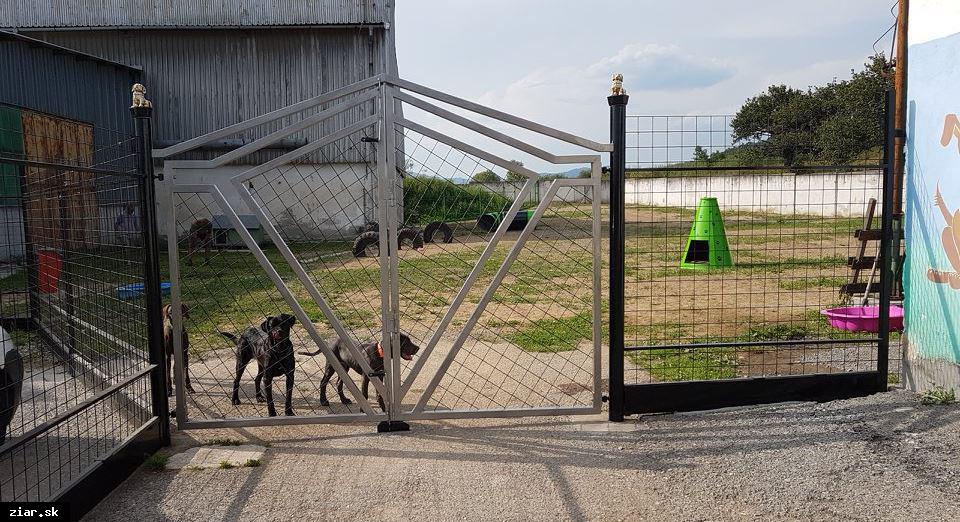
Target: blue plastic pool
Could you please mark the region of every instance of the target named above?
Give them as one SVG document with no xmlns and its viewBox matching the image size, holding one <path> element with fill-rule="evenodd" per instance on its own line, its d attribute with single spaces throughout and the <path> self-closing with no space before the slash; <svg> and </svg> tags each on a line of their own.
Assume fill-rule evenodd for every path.
<svg viewBox="0 0 960 522">
<path fill-rule="evenodd" d="M 121 286 L 117 288 L 117 294 L 119 299 L 129 299 L 142 296 L 144 293 L 145 284 L 139 283 L 132 284 Z M 161 282 L 160 286 L 161 288 L 161 294 L 165 296 L 170 294 L 172 285 L 170 282 Z"/>
</svg>

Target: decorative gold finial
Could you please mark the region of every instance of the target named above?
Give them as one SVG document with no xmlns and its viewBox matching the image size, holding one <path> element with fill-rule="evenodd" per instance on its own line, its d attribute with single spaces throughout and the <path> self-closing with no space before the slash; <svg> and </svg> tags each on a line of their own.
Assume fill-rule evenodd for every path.
<svg viewBox="0 0 960 522">
<path fill-rule="evenodd" d="M 131 108 L 143 107 L 148 108 L 152 107 L 152 103 L 145 98 L 146 90 L 143 84 L 137 83 L 132 86 L 132 104 Z"/>
<path fill-rule="evenodd" d="M 623 74 L 618 73 L 613 76 L 612 81 L 612 95 L 617 96 L 622 95 L 626 95 L 627 93 L 623 86 Z"/>
</svg>

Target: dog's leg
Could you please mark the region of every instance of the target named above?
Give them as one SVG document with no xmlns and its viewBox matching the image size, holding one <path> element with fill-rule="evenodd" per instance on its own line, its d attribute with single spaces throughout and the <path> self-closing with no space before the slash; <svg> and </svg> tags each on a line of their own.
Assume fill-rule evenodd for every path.
<svg viewBox="0 0 960 522">
<path fill-rule="evenodd" d="M 378 391 L 377 396 L 377 400 L 378 404 L 382 411 L 386 413 L 387 410 L 385 406 L 385 403 L 382 396 L 381 396 Z"/>
<path fill-rule="evenodd" d="M 189 365 L 189 338 L 187 333 L 185 330 L 182 335 L 183 355 L 183 367 L 185 382 L 185 388 L 190 393 L 195 393 L 190 380 Z"/>
<path fill-rule="evenodd" d="M 273 377 L 272 372 L 265 372 L 263 383 L 265 388 L 265 392 L 267 404 L 268 414 L 271 417 L 277 416 L 274 400 L 272 386 Z"/>
<path fill-rule="evenodd" d="M 328 363 L 325 368 L 324 374 L 321 380 L 320 385 L 320 406 L 329 406 L 329 402 L 326 395 L 326 389 L 329 381 L 335 372 L 335 371 L 332 365 Z"/>
<path fill-rule="evenodd" d="M 169 347 L 165 347 L 166 369 L 167 367 L 166 377 L 167 396 L 173 396 L 172 378 L 173 368 L 173 364 L 172 349 Z"/>
<path fill-rule="evenodd" d="M 247 355 L 245 349 L 242 347 L 238 347 L 238 350 L 236 364 L 236 374 L 233 387 L 232 405 L 240 405 L 239 392 L 240 380 L 245 369 L 250 359 Z"/>
<path fill-rule="evenodd" d="M 295 416 L 294 412 L 292 408 L 292 394 L 294 386 L 294 370 L 292 369 L 286 373 L 286 389 L 285 412 L 285 416 Z"/>
<path fill-rule="evenodd" d="M 364 398 L 369 400 L 369 390 L 370 380 L 369 376 L 364 373 L 362 381 L 362 393 Z"/>
<path fill-rule="evenodd" d="M 263 393 L 261 388 L 261 384 L 264 376 L 264 368 L 258 359 L 258 372 L 256 375 L 254 380 L 256 393 L 256 398 L 257 402 L 263 402 L 265 401 Z M 266 386 L 269 388 L 269 385 Z"/>
<path fill-rule="evenodd" d="M 340 379 L 337 386 L 338 394 L 343 405 L 347 405 L 352 404 L 352 401 L 346 397 L 343 391 L 344 387 L 344 383 L 343 379 Z M 348 375 L 350 370 L 347 370 Z"/>
</svg>

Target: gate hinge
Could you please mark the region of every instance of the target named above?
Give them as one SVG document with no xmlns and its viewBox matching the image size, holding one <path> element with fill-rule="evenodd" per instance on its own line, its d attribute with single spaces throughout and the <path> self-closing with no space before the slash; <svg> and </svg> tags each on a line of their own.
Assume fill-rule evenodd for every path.
<svg viewBox="0 0 960 522">
<path fill-rule="evenodd" d="M 377 143 L 380 141 L 379 137 L 373 136 L 363 136 L 365 137 L 361 137 L 361 142 L 370 143 Z"/>
</svg>

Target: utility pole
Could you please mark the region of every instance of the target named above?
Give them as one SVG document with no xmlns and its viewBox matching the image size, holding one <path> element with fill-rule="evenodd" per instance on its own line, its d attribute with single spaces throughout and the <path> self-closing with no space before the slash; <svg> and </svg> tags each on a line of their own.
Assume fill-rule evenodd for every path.
<svg viewBox="0 0 960 522">
<path fill-rule="evenodd" d="M 894 214 L 899 218 L 902 214 L 903 193 L 905 166 L 904 155 L 906 120 L 908 45 L 907 37 L 909 0 L 899 0 L 896 34 L 896 47 L 894 89 L 896 95 L 894 113 L 895 111 L 894 155 Z"/>
</svg>

